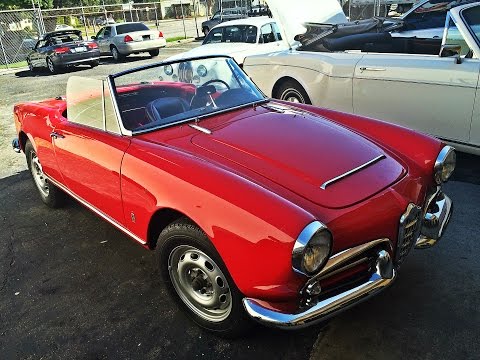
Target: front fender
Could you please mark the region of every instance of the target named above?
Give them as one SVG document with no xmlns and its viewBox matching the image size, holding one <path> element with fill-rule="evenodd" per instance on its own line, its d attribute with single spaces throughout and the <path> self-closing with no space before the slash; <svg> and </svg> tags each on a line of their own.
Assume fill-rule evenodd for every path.
<svg viewBox="0 0 480 360">
<path fill-rule="evenodd" d="M 294 104 L 298 107 L 326 118 L 327 119 L 344 126 L 362 135 L 382 147 L 395 154 L 406 163 L 412 176 L 417 174 L 430 177 L 433 187 L 433 168 L 438 155 L 444 145 L 443 142 L 435 138 L 419 132 L 411 130 L 402 126 L 374 119 L 323 108 L 318 108 L 313 106 L 301 104 Z M 292 105 L 291 103 L 281 102 L 285 104 Z"/>
<path fill-rule="evenodd" d="M 304 278 L 292 272 L 291 255 L 294 243 L 303 228 L 315 218 L 311 214 L 276 194 L 224 168 L 173 148 L 134 139 L 124 158 L 122 166 L 122 194 L 126 219 L 136 219 L 127 224 L 129 230 L 146 240 L 149 221 L 155 212 L 163 208 L 173 209 L 186 215 L 198 225 L 208 236 L 222 258 L 240 291 L 247 296 L 273 301 L 289 300 L 297 296 L 299 287 L 305 282 Z"/>
</svg>

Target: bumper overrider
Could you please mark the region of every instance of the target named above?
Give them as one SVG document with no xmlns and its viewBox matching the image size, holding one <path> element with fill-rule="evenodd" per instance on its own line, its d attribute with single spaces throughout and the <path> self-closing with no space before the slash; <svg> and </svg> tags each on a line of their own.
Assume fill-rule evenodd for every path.
<svg viewBox="0 0 480 360">
<path fill-rule="evenodd" d="M 258 300 L 250 298 L 243 298 L 243 304 L 248 314 L 254 319 L 266 325 L 282 328 L 291 329 L 299 328 L 323 321 L 348 308 L 375 295 L 390 285 L 396 279 L 399 263 L 391 256 L 394 253 L 390 239 L 378 239 L 350 249 L 345 250 L 330 257 L 328 261 L 318 274 L 310 278 L 300 292 L 301 304 L 298 311 L 293 313 L 285 313 L 265 307 Z M 443 234 L 448 224 L 453 210 L 452 201 L 438 187 L 435 192 L 428 197 L 423 211 L 419 208 L 418 215 L 419 223 L 416 229 L 407 229 L 409 237 L 412 232 L 415 241 L 403 241 L 397 247 L 395 253 L 401 250 L 408 253 L 411 248 L 423 249 L 431 247 L 436 244 Z M 322 294 L 321 281 L 363 265 L 370 269 L 366 277 L 340 288 L 335 292 L 329 292 L 325 295 Z M 400 221 L 408 220 L 408 225 L 413 223 L 407 215 L 412 215 L 412 203 Z"/>
</svg>

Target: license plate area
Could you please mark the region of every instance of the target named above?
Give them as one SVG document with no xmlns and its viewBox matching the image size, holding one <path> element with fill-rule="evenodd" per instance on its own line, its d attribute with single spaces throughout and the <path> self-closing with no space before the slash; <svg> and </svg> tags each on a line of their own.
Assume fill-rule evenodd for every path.
<svg viewBox="0 0 480 360">
<path fill-rule="evenodd" d="M 71 49 L 73 53 L 77 53 L 86 52 L 87 50 L 88 49 L 84 46 L 80 46 L 82 47 L 78 47 Z"/>
</svg>

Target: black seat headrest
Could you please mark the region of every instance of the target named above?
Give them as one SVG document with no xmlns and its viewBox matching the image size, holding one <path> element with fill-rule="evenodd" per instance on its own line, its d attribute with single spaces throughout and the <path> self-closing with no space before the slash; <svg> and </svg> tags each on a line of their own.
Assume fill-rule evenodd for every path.
<svg viewBox="0 0 480 360">
<path fill-rule="evenodd" d="M 154 100 L 147 104 L 146 109 L 146 118 L 152 122 L 160 120 L 166 118 L 188 111 L 190 108 L 188 102 L 181 98 L 175 97 L 167 97 Z"/>
</svg>

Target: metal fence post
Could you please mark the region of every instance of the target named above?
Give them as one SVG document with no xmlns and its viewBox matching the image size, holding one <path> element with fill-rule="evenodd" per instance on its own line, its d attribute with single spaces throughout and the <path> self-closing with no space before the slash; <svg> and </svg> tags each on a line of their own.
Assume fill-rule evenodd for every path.
<svg viewBox="0 0 480 360">
<path fill-rule="evenodd" d="M 5 61 L 5 65 L 7 69 L 9 69 L 8 62 L 8 61 L 5 50 L 3 44 L 2 38 L 2 34 L 0 32 L 0 46 L 2 49 L 3 56 Z"/>
<path fill-rule="evenodd" d="M 199 4 L 198 4 L 197 0 L 193 0 L 194 10 L 194 17 L 196 30 L 197 36 L 198 39 L 200 37 L 199 32 L 197 20 L 197 13 L 199 9 L 198 8 Z"/>
<path fill-rule="evenodd" d="M 159 29 L 159 24 L 157 10 L 157 3 L 154 3 L 155 18 L 155 22 L 157 29 L 158 31 Z"/>
<path fill-rule="evenodd" d="M 185 18 L 184 13 L 182 0 L 180 0 L 181 12 L 182 16 L 182 20 L 183 24 L 184 32 L 185 39 L 187 39 L 187 36 L 185 24 Z"/>
<path fill-rule="evenodd" d="M 85 31 L 87 39 L 89 38 L 88 30 L 86 20 L 85 14 L 83 6 L 82 5 L 81 12 L 82 10 L 82 15 Z"/>
</svg>

